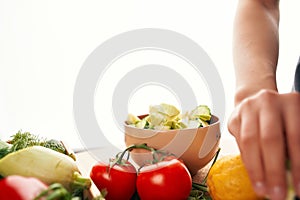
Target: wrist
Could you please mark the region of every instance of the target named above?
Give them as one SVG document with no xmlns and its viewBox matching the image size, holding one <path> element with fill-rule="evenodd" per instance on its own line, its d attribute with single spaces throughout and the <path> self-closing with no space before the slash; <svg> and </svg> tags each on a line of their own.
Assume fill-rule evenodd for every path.
<svg viewBox="0 0 300 200">
<path fill-rule="evenodd" d="M 235 93 L 234 100 L 234 104 L 237 105 L 242 101 L 247 98 L 257 93 L 262 90 L 266 90 L 275 91 L 277 92 L 277 88 L 275 87 L 245 87 L 239 86 L 241 87 L 238 87 Z"/>
</svg>

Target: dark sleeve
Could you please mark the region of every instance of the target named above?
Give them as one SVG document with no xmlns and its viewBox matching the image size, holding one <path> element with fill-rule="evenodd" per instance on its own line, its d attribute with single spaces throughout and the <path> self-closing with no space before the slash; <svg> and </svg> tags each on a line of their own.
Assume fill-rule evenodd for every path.
<svg viewBox="0 0 300 200">
<path fill-rule="evenodd" d="M 294 80 L 294 87 L 295 91 L 300 92 L 300 58 L 299 58 L 296 69 Z"/>
</svg>

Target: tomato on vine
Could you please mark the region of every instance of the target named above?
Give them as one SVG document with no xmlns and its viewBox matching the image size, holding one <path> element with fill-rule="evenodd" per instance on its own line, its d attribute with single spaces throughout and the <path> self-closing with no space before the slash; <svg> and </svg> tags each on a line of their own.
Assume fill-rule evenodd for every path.
<svg viewBox="0 0 300 200">
<path fill-rule="evenodd" d="M 105 200 L 130 200 L 136 190 L 136 185 L 137 173 L 135 168 L 129 161 L 121 159 L 121 162 L 116 162 L 116 160 L 111 160 L 110 164 L 100 162 L 93 166 L 90 175 L 91 178 L 101 193 L 105 193 Z"/>
<path fill-rule="evenodd" d="M 137 191 L 141 200 L 165 199 L 180 200 L 186 200 L 189 196 L 192 186 L 192 179 L 190 174 L 188 170 L 184 164 L 180 161 L 174 158 L 172 159 L 164 160 L 154 164 L 143 167 L 140 171 L 137 178 Z"/>
</svg>

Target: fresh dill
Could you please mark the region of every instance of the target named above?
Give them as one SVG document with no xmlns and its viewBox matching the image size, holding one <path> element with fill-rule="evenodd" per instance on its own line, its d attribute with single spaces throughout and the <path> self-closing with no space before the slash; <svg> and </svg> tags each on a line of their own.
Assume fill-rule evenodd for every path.
<svg viewBox="0 0 300 200">
<path fill-rule="evenodd" d="M 56 151 L 64 154 L 68 154 L 63 144 L 59 141 L 52 139 L 48 140 L 44 138 L 42 138 L 29 132 L 24 132 L 18 131 L 17 133 L 11 136 L 11 140 L 7 141 L 9 142 L 4 142 L 0 140 L 0 159 L 7 155 L 7 154 L 23 149 L 27 147 L 36 146 L 42 146 Z"/>
</svg>

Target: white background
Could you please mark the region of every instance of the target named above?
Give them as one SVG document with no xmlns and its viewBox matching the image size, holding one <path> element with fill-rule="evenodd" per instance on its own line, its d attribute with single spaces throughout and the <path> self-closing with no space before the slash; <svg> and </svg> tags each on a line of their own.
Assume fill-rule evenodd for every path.
<svg viewBox="0 0 300 200">
<path fill-rule="evenodd" d="M 73 117 L 73 92 L 77 75 L 84 61 L 93 50 L 103 42 L 120 33 L 140 28 L 160 28 L 172 30 L 183 34 L 196 42 L 206 51 L 217 67 L 225 89 L 226 99 L 226 121 L 233 107 L 234 85 L 234 74 L 232 60 L 232 27 L 237 0 L 192 0 L 188 1 L 170 0 L 159 0 L 143 1 L 139 0 L 101 1 L 88 1 L 60 0 L 44 1 L 40 0 L 32 1 L 0 0 L 0 138 L 4 140 L 19 130 L 28 131 L 46 137 L 66 140 L 72 148 L 82 147 L 82 143 L 76 129 Z M 299 0 L 281 1 L 280 50 L 280 56 L 278 68 L 278 85 L 280 92 L 288 92 L 291 88 L 294 70 L 300 51 L 299 9 L 300 5 Z M 164 88 L 155 86 L 142 88 L 134 93 L 128 105 L 129 111 L 138 114 L 146 112 L 150 104 L 164 102 L 177 104 L 176 98 Z M 114 123 L 111 118 L 111 113 L 101 111 L 101 106 L 95 104 L 95 110 L 99 120 L 105 118 L 111 129 L 105 129 L 105 133 L 111 141 L 121 142 L 123 138 L 118 134 L 108 132 L 115 132 Z M 207 88 L 200 85 L 196 90 L 204 91 L 196 94 L 199 103 L 210 103 L 206 93 Z M 165 62 L 164 55 L 155 55 L 156 63 Z M 144 56 L 135 56 L 136 62 L 140 64 Z M 106 91 L 114 89 L 113 84 L 106 84 Z M 230 137 L 225 126 L 223 130 L 223 137 Z M 104 102 L 110 106 L 109 96 Z M 100 101 L 101 97 L 96 94 L 95 99 Z M 101 93 L 104 99 L 106 94 Z"/>
</svg>

